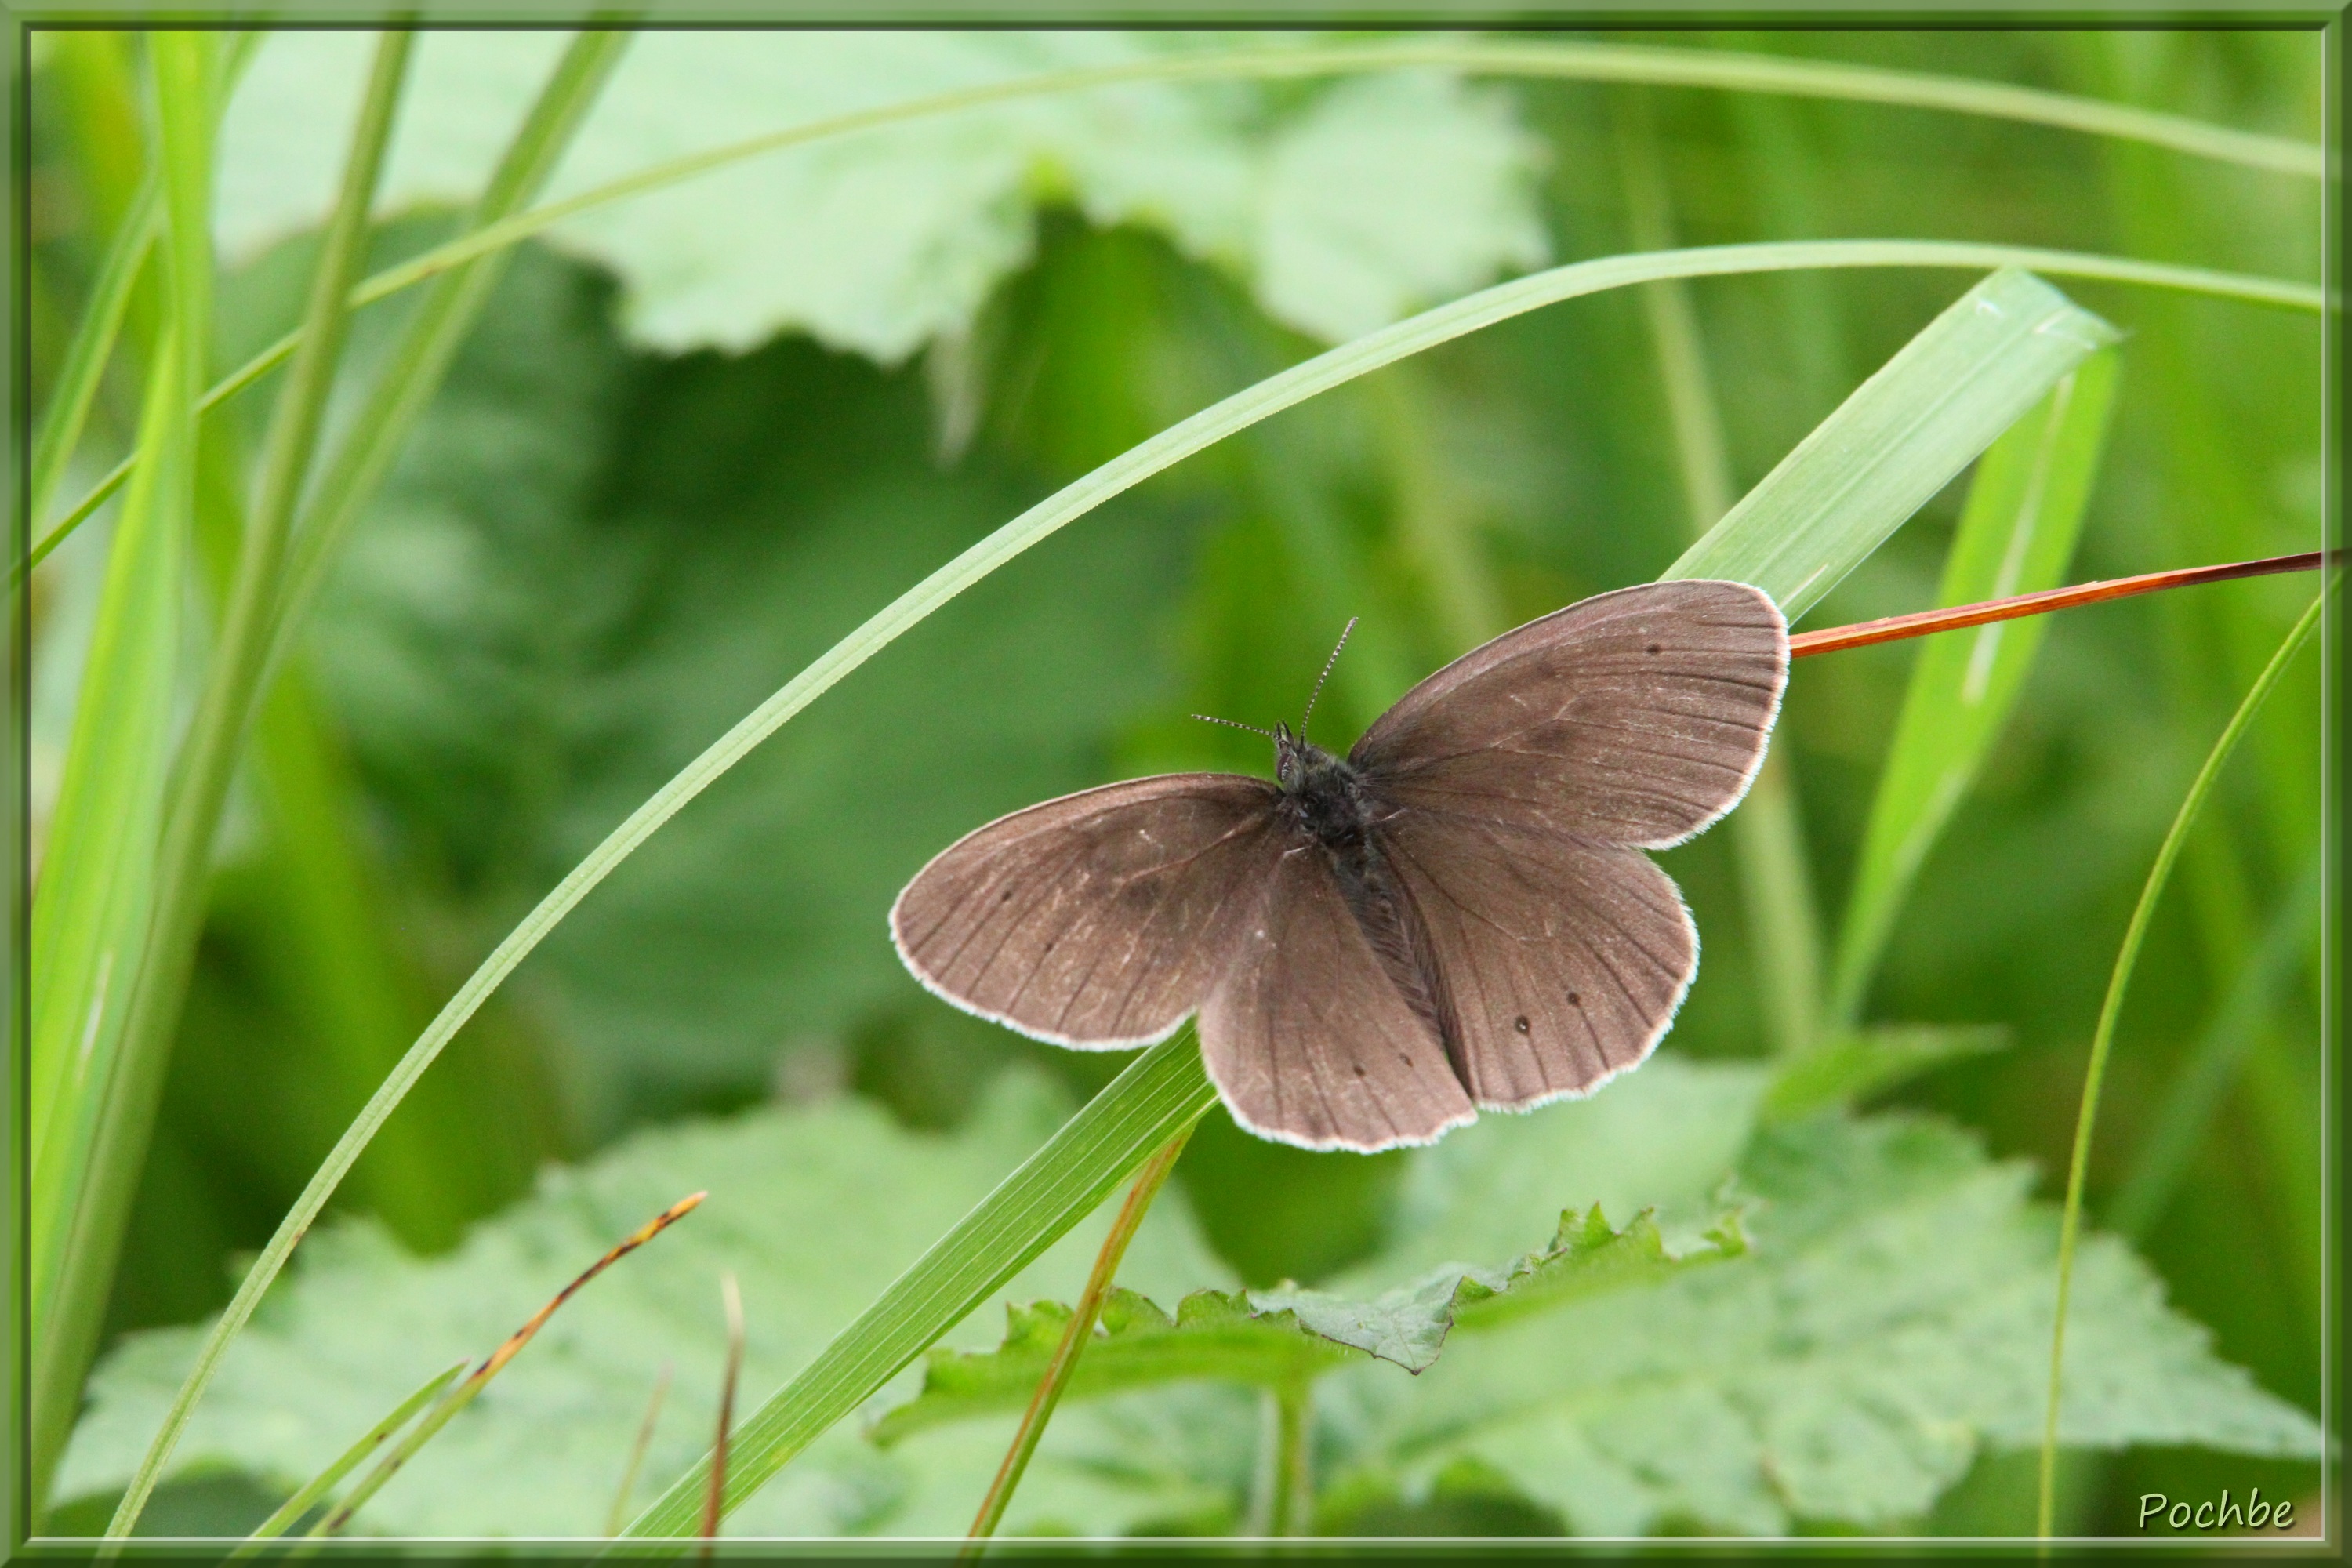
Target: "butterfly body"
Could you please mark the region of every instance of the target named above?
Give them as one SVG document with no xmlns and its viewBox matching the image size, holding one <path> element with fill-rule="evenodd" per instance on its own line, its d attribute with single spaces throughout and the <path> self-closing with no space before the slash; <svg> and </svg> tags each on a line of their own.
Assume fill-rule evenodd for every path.
<svg viewBox="0 0 2352 1568">
<path fill-rule="evenodd" d="M 1787 669 L 1786 625 L 1768 596 L 1741 584 L 1681 581 L 1601 595 L 1507 634 L 1440 670 L 1402 699 L 1343 757 L 1276 726 L 1275 781 L 1217 773 L 1160 775 L 1080 793 L 1001 818 L 950 846 L 908 884 L 891 911 L 894 942 L 916 978 L 957 1006 L 1076 1049 L 1129 1047 L 1164 1036 L 1195 1013 L 1209 1073 L 1237 1121 L 1263 1135 L 1311 1147 L 1370 1150 L 1429 1141 L 1486 1109 L 1520 1109 L 1591 1090 L 1644 1058 L 1668 1026 L 1696 967 L 1696 931 L 1672 883 L 1640 851 L 1684 839 L 1730 808 L 1759 766 Z"/>
</svg>

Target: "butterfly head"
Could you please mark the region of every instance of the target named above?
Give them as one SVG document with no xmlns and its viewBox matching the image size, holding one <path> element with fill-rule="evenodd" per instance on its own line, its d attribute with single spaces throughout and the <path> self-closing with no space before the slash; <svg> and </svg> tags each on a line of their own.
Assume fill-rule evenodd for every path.
<svg viewBox="0 0 2352 1568">
<path fill-rule="evenodd" d="M 1286 791 L 1295 791 L 1301 785 L 1320 751 L 1289 730 L 1286 722 L 1278 721 L 1273 733 L 1275 745 L 1276 779 Z"/>
</svg>

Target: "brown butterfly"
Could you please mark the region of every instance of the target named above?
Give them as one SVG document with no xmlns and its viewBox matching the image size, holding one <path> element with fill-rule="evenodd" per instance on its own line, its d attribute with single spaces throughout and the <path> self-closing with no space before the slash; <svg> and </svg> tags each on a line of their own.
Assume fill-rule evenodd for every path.
<svg viewBox="0 0 2352 1568">
<path fill-rule="evenodd" d="M 1131 1047 L 1164 1037 L 1195 1012 L 1207 1070 L 1235 1120 L 1257 1134 L 1310 1148 L 1370 1151 L 1429 1142 L 1485 1109 L 1519 1110 L 1590 1091 L 1645 1058 L 1667 1028 L 1696 970 L 1698 935 L 1673 882 L 1641 852 L 1686 840 L 1735 805 L 1760 766 L 1789 668 L 1787 623 L 1769 595 L 1738 582 L 1679 581 L 1603 593 L 1516 629 L 1461 658 L 1412 689 L 1340 758 L 1276 726 L 1275 781 L 1222 773 L 1164 774 L 1085 791 L 999 818 L 941 852 L 903 889 L 890 914 L 897 950 L 919 982 L 955 1005 L 1050 1042 L 1084 1050 Z"/>
</svg>

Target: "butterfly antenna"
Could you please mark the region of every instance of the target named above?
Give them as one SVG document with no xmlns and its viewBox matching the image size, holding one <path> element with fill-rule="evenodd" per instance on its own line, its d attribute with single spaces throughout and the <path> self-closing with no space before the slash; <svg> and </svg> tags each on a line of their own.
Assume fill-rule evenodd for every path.
<svg viewBox="0 0 2352 1568">
<path fill-rule="evenodd" d="M 1275 738 L 1272 731 L 1238 721 L 1196 713 L 1189 716 L 1197 721 L 1223 725 L 1246 731 L 1271 739 Z"/>
<path fill-rule="evenodd" d="M 1343 630 L 1317 682 L 1302 719 L 1299 732 L 1302 741 L 1306 736 L 1308 720 L 1328 677 L 1358 621 L 1358 617 L 1351 617 Z"/>
</svg>

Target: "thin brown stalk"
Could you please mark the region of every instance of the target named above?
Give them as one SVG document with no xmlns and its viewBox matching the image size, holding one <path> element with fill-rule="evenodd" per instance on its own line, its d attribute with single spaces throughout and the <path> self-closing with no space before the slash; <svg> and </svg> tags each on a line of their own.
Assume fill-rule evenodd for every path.
<svg viewBox="0 0 2352 1568">
<path fill-rule="evenodd" d="M 1969 627 L 2157 591 L 2273 574 L 2315 570 L 2326 560 L 2340 559 L 2342 551 L 2304 552 L 2244 562 L 2158 572 L 2042 591 L 2021 595 L 1884 618 L 1791 637 L 1789 656 L 1794 658 Z"/>
<path fill-rule="evenodd" d="M 700 1529 L 706 1559 L 712 1553 L 723 1517 L 732 1413 L 743 1354 L 745 1333 L 740 1290 L 735 1274 L 730 1271 L 721 1276 L 721 1289 L 727 1321 L 728 1347 L 709 1485 Z"/>
<path fill-rule="evenodd" d="M 699 1205 L 708 1194 L 699 1191 L 677 1202 L 612 1248 L 563 1288 L 500 1345 L 455 1389 L 442 1399 L 345 1499 L 309 1532 L 314 1537 L 336 1534 L 425 1443 L 478 1395 L 486 1384 L 529 1343 L 553 1313 L 588 1283 L 624 1257 L 641 1247 Z"/>
<path fill-rule="evenodd" d="M 1192 1130 L 1190 1124 L 1147 1160 L 1102 1246 L 1086 1286 L 971 1529 L 964 1557 L 977 1557 L 985 1540 L 993 1534 L 1100 1315 L 1119 1263 L 1150 1205 L 1177 1162 Z"/>
</svg>

